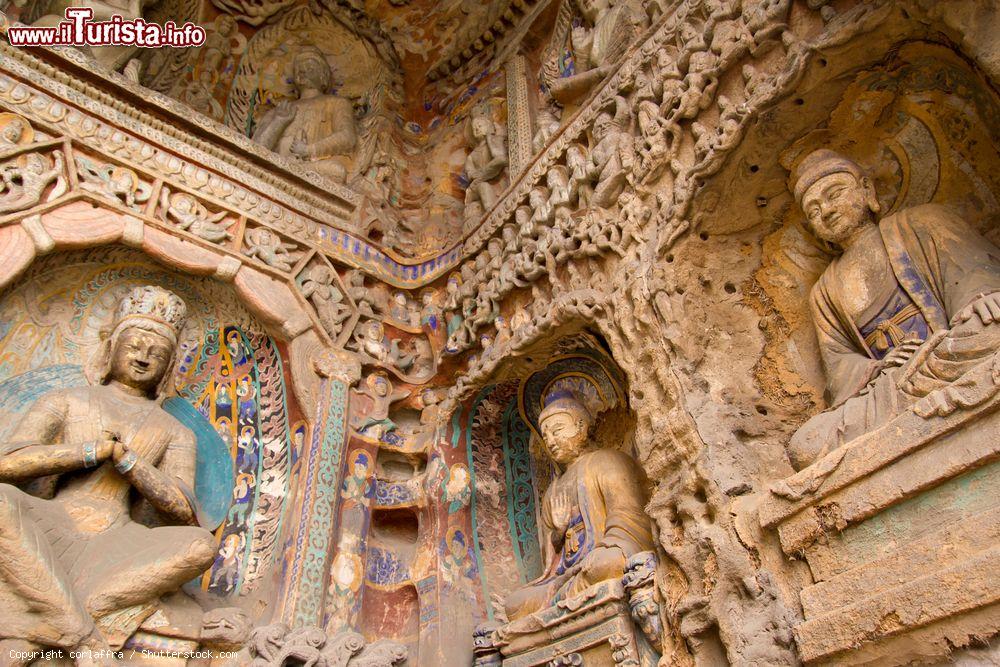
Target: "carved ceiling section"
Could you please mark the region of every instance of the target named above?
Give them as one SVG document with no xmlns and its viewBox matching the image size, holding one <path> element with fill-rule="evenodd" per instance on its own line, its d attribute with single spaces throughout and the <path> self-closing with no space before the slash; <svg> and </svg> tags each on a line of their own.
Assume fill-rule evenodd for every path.
<svg viewBox="0 0 1000 667">
<path fill-rule="evenodd" d="M 509 164 L 514 142 L 533 139 L 537 149 L 517 177 L 487 177 L 462 241 L 421 261 L 406 260 L 363 237 L 357 218 L 375 206 L 369 197 L 331 183 L 328 193 L 341 196 L 335 206 L 255 167 L 255 158 L 268 152 L 205 121 L 200 126 L 246 151 L 249 159 L 219 160 L 220 151 L 183 133 L 170 134 L 163 122 L 128 109 L 105 93 L 78 82 L 58 83 L 52 66 L 12 48 L 1 92 L 13 111 L 78 142 L 93 154 L 65 166 L 86 191 L 97 193 L 115 169 L 128 171 L 137 191 L 116 195 L 134 211 L 200 245 L 211 245 L 300 287 L 314 275 L 341 296 L 333 314 L 314 315 L 321 336 L 340 344 L 362 345 L 367 331 L 397 345 L 421 330 L 421 310 L 439 314 L 434 355 L 465 361 L 471 385 L 479 385 L 500 358 L 571 319 L 593 320 L 611 297 L 599 284 L 604 271 L 660 256 L 713 209 L 705 205 L 692 217 L 692 201 L 712 194 L 705 182 L 726 166 L 751 123 L 778 104 L 789 104 L 798 84 L 815 76 L 819 56 L 887 22 L 888 4 L 866 3 L 838 12 L 794 9 L 791 3 L 748 4 L 706 1 L 677 3 L 663 13 L 646 10 L 630 26 L 654 19 L 613 69 L 557 127 L 546 128 L 532 108 L 537 104 L 502 89 L 500 118 L 481 107 L 469 118 L 489 117 L 487 136 L 475 137 L 471 121 L 461 124 L 472 153 L 481 145 L 486 163 L 500 153 Z M 257 107 L 287 96 L 288 71 L 295 49 L 277 46 L 287 33 L 343 29 L 343 24 L 300 7 L 275 11 L 279 19 L 263 25 L 241 52 L 271 54 L 270 59 L 244 60 L 233 77 L 243 98 L 230 99 L 227 116 L 252 127 Z M 150 99 L 178 116 L 184 107 L 111 75 L 116 87 Z M 338 82 L 347 97 L 363 96 L 365 83 L 355 74 Z M 309 172 L 279 158 L 274 161 L 285 172 L 310 181 Z M 267 79 L 276 86 L 273 100 L 252 83 Z M 88 110 L 69 109 L 59 98 L 83 100 Z M 390 367 L 402 358 L 407 369 L 414 357 L 397 351 Z M 377 68 L 381 55 L 358 43 Z M 90 67 L 82 56 L 65 53 L 80 68 Z M 387 329 L 378 335 L 367 321 L 380 320 Z M 399 91 L 389 81 L 382 92 L 390 98 Z M 128 133 L 104 121 L 118 116 Z M 306 300 L 323 299 L 311 285 Z M 433 284 L 425 299 L 414 290 Z M 531 304 L 538 310 L 526 314 L 518 304 Z M 576 11 L 569 0 L 557 9 Z M 393 371 L 412 380 L 405 367 Z M 361 135 L 381 137 L 366 127 Z M 368 149 L 372 161 L 380 148 Z M 420 377 L 437 367 L 435 360 Z"/>
</svg>

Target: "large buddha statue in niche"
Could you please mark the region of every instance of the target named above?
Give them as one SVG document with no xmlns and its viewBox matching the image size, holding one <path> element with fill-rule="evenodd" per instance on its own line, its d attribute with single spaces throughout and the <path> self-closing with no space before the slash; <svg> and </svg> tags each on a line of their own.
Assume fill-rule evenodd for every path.
<svg viewBox="0 0 1000 667">
<path fill-rule="evenodd" d="M 575 596 L 596 583 L 621 578 L 627 561 L 633 555 L 653 548 L 650 521 L 643 509 L 646 503 L 641 472 L 632 458 L 623 452 L 609 449 L 586 450 L 594 419 L 587 407 L 570 392 L 560 389 L 548 395 L 538 420 L 547 454 L 562 472 L 546 491 L 542 502 L 540 528 L 545 572 L 536 580 L 510 594 L 504 603 L 509 621 L 513 621 L 550 606 L 561 600 Z"/>
<path fill-rule="evenodd" d="M 305 46 L 295 54 L 292 65 L 294 85 L 298 94 L 298 100 L 284 101 L 264 115 L 253 135 L 253 139 L 268 148 L 284 156 L 291 156 L 307 163 L 309 168 L 334 181 L 343 182 L 346 176 L 349 156 L 353 154 L 358 142 L 358 132 L 352 103 L 348 100 L 327 92 L 332 84 L 332 72 L 322 52 L 317 47 Z"/>
<path fill-rule="evenodd" d="M 829 409 L 806 422 L 792 438 L 788 449 L 794 466 L 799 470 L 843 444 L 883 424 L 919 400 L 952 383 L 994 356 L 1000 344 L 1000 251 L 947 208 L 931 204 L 913 207 L 878 220 L 880 207 L 870 178 L 857 163 L 833 151 L 822 149 L 809 154 L 794 168 L 790 181 L 793 193 L 804 211 L 808 230 L 818 238 L 843 250 L 832 262 L 812 290 L 811 306 L 826 378 Z"/>
<path fill-rule="evenodd" d="M 99 385 L 52 391 L 41 396 L 23 417 L 7 442 L 0 445 L 0 534 L 0 639 L 0 650 L 43 646 L 83 650 L 78 664 L 100 663 L 99 651 L 122 642 L 151 611 L 159 596 L 175 591 L 209 567 L 216 551 L 212 533 L 198 526 L 198 507 L 192 491 L 195 486 L 196 441 L 193 433 L 162 408 L 159 401 L 172 374 L 178 335 L 186 315 L 183 300 L 159 287 L 137 287 L 119 303 L 112 332 L 98 352 Z M 51 475 L 60 476 L 53 499 L 41 499 L 12 485 Z M 132 518 L 148 512 L 138 504 L 149 505 L 166 525 L 149 528 Z"/>
</svg>

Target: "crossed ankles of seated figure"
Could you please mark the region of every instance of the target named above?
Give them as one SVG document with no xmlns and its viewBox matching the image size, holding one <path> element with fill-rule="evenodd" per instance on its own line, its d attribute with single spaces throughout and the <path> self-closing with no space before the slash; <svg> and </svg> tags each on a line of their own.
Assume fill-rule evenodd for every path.
<svg viewBox="0 0 1000 667">
<path fill-rule="evenodd" d="M 118 648 L 152 611 L 161 595 L 177 590 L 210 566 L 215 550 L 212 534 L 198 525 L 194 486 L 196 445 L 193 434 L 164 410 L 158 400 L 172 372 L 178 332 L 183 323 L 185 306 L 174 294 L 154 287 L 135 288 L 119 305 L 115 326 L 100 352 L 100 385 L 50 392 L 40 397 L 15 429 L 11 442 L 0 449 L 0 481 L 20 484 L 48 476 L 58 476 L 53 499 L 38 498 L 9 483 L 0 483 L 0 628 L 1 664 L 19 664 L 12 649 L 24 654 L 47 647 L 78 652 L 77 664 L 111 664 L 108 648 Z M 178 525 L 147 527 L 132 519 L 132 490 L 164 520 Z"/>
<path fill-rule="evenodd" d="M 945 207 L 934 205 L 913 206 L 877 221 L 879 207 L 870 179 L 857 164 L 830 150 L 812 152 L 793 171 L 792 188 L 805 213 L 809 230 L 817 237 L 844 250 L 830 265 L 812 290 L 811 307 L 827 381 L 827 396 L 832 408 L 810 419 L 795 433 L 788 446 L 793 465 L 799 470 L 848 442 L 884 424 L 932 392 L 952 384 L 983 363 L 990 363 L 1000 346 L 1000 251 Z"/>
<path fill-rule="evenodd" d="M 607 449 L 585 452 L 592 419 L 586 408 L 572 396 L 554 398 L 541 412 L 539 422 L 546 450 L 554 462 L 564 471 L 545 493 L 541 513 L 543 557 L 547 570 L 540 578 L 509 595 L 504 604 L 508 619 L 514 621 L 579 594 L 594 584 L 621 578 L 628 558 L 640 552 L 653 549 L 649 519 L 644 513 L 645 498 L 637 466 L 629 456 L 621 452 Z"/>
</svg>

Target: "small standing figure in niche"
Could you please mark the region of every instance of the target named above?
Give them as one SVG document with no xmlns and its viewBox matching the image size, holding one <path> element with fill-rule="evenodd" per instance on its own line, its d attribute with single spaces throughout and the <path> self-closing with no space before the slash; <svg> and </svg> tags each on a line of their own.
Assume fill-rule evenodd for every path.
<svg viewBox="0 0 1000 667">
<path fill-rule="evenodd" d="M 336 282 L 333 270 L 321 262 L 309 267 L 303 277 L 301 283 L 301 293 L 303 297 L 311 301 L 316 309 L 316 314 L 327 333 L 334 339 L 338 338 L 343 329 L 344 322 L 351 317 L 351 308 L 345 301 L 344 296 Z"/>
<path fill-rule="evenodd" d="M 505 137 L 487 114 L 480 112 L 471 116 L 467 127 L 468 143 L 473 146 L 465 161 L 464 171 L 468 181 L 465 198 L 465 219 L 474 218 L 473 211 L 477 211 L 481 214 L 492 208 L 497 198 L 497 181 L 508 164 L 508 155 Z"/>
<path fill-rule="evenodd" d="M 554 221 L 558 224 L 569 218 L 572 212 L 569 184 L 569 176 L 567 167 L 560 165 L 554 165 L 549 170 L 546 176 L 546 182 L 550 191 L 549 204 L 553 209 Z"/>
<path fill-rule="evenodd" d="M 576 203 L 579 209 L 585 209 L 589 208 L 593 192 L 593 184 L 589 168 L 589 158 L 585 147 L 579 143 L 573 143 L 567 148 L 566 155 L 567 166 L 569 170 L 569 188 L 571 200 Z"/>
<path fill-rule="evenodd" d="M 642 227 L 650 219 L 652 211 L 636 193 L 629 191 L 623 192 L 619 199 L 620 210 L 619 219 L 621 233 L 619 246 L 622 250 L 621 254 L 634 243 L 641 243 L 643 239 Z"/>
<path fill-rule="evenodd" d="M 547 145 L 550 140 L 560 128 L 560 120 L 553 109 L 546 107 L 542 107 L 538 112 L 536 120 L 536 125 L 537 129 L 532 139 L 532 145 L 533 153 L 537 154 Z"/>
<path fill-rule="evenodd" d="M 357 434 L 378 438 L 387 433 L 395 430 L 397 426 L 389 417 L 389 409 L 391 404 L 409 396 L 410 390 L 394 390 L 393 386 L 385 372 L 378 371 L 368 375 L 363 388 L 359 390 L 352 390 L 356 395 L 368 397 L 370 406 L 364 414 L 356 416 L 354 426 Z"/>
<path fill-rule="evenodd" d="M 165 186 L 161 195 L 161 206 L 165 218 L 173 221 L 179 229 L 189 232 L 202 239 L 211 243 L 220 243 L 233 239 L 232 234 L 227 230 L 237 221 L 235 217 L 226 222 L 221 222 L 227 215 L 226 210 L 215 214 L 210 214 L 207 208 L 190 195 L 180 192 L 171 194 Z"/>
<path fill-rule="evenodd" d="M 294 244 L 284 242 L 280 237 L 269 229 L 264 227 L 247 229 L 245 236 L 245 247 L 242 253 L 251 258 L 256 258 L 267 265 L 285 272 L 290 272 L 294 264 L 302 254 L 296 250 Z"/>
<path fill-rule="evenodd" d="M 348 166 L 358 142 L 357 125 L 351 101 L 327 92 L 332 84 L 332 72 L 324 54 L 315 46 L 304 46 L 296 53 L 293 60 L 293 80 L 299 99 L 282 102 L 263 116 L 253 136 L 255 141 L 282 155 L 297 158 L 321 175 L 337 182 L 344 182 Z"/>
<path fill-rule="evenodd" d="M 595 118 L 593 129 L 594 145 L 590 153 L 591 175 L 596 181 L 592 202 L 603 209 L 613 206 L 623 189 L 634 162 L 634 143 L 631 137 L 623 128 L 628 116 L 628 107 L 623 98 L 617 97 L 614 116 L 610 111 L 604 110 Z"/>
</svg>

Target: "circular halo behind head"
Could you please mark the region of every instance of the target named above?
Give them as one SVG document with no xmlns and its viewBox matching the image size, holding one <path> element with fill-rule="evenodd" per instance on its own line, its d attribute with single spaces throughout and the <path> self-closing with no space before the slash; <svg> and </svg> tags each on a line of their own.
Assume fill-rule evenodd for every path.
<svg viewBox="0 0 1000 667">
<path fill-rule="evenodd" d="M 582 405 L 592 424 L 602 412 L 625 404 L 623 389 L 624 381 L 616 366 L 598 351 L 580 350 L 568 355 L 556 358 L 547 367 L 532 374 L 522 383 L 518 393 L 518 406 L 522 418 L 537 436 L 541 437 L 539 422 L 543 412 L 550 414 L 557 410 L 576 411 L 573 404 Z"/>
</svg>

